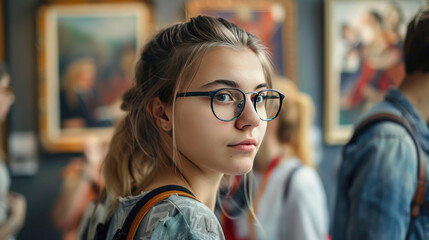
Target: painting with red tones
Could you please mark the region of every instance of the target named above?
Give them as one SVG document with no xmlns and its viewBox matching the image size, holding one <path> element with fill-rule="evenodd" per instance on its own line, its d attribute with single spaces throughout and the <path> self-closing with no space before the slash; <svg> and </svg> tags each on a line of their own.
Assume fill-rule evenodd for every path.
<svg viewBox="0 0 429 240">
<path fill-rule="evenodd" d="M 270 0 L 265 1 L 251 0 L 237 0 L 233 1 L 229 0 L 210 1 L 206 0 L 191 0 L 187 2 L 187 18 L 202 15 L 207 15 L 217 17 L 221 17 L 237 25 L 260 39 L 269 50 L 276 74 L 286 77 L 294 81 L 298 81 L 296 61 L 296 44 L 295 39 L 297 38 L 295 30 L 296 25 L 295 12 L 295 2 L 291 0 L 284 0 L 280 1 Z"/>
<path fill-rule="evenodd" d="M 343 144 L 350 138 L 353 126 L 361 114 L 377 103 L 383 100 L 386 92 L 391 86 L 398 87 L 405 74 L 402 53 L 402 48 L 407 24 L 416 13 L 421 6 L 421 1 L 415 0 L 390 1 L 385 0 L 327 0 L 325 10 L 325 85 L 325 139 L 328 144 Z"/>
</svg>

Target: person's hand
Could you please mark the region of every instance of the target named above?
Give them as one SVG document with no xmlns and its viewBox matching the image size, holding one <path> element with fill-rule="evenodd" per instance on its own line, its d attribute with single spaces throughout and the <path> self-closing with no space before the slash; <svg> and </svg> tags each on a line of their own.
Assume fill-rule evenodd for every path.
<svg viewBox="0 0 429 240">
<path fill-rule="evenodd" d="M 26 212 L 26 200 L 24 196 L 18 193 L 13 192 L 9 192 L 6 197 L 8 204 L 10 213 L 7 221 L 11 229 L 11 231 L 12 235 L 13 235 L 21 229 L 24 224 L 25 220 Z"/>
<path fill-rule="evenodd" d="M 88 163 L 89 164 L 93 166 L 100 166 L 105 156 L 106 152 L 106 150 L 102 142 L 98 137 L 94 136 L 88 136 L 84 144 L 84 154 L 86 159 Z"/>
<path fill-rule="evenodd" d="M 87 163 L 84 170 L 84 174 L 95 182 L 95 183 L 103 185 L 102 177 L 101 179 L 100 175 L 101 165 L 107 152 L 107 145 L 102 142 L 98 137 L 93 136 L 89 136 L 86 140 L 84 146 L 84 153 Z"/>
</svg>

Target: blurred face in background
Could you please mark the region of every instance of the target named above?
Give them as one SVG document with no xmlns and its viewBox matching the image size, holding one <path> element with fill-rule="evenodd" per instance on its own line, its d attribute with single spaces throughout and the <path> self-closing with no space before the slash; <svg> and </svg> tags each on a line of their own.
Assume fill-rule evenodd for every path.
<svg viewBox="0 0 429 240">
<path fill-rule="evenodd" d="M 96 70 L 94 65 L 90 64 L 84 64 L 86 65 L 82 65 L 77 74 L 76 79 L 76 83 L 80 91 L 87 92 L 92 90 L 95 84 Z"/>
<path fill-rule="evenodd" d="M 10 83 L 10 79 L 9 75 L 5 74 L 0 80 L 0 122 L 4 121 L 11 105 L 14 101 L 14 95 L 9 85 Z"/>
</svg>

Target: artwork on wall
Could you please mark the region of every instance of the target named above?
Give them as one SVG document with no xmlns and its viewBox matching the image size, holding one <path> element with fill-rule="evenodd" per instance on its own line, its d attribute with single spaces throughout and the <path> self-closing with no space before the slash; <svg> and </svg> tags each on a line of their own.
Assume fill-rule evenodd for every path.
<svg viewBox="0 0 429 240">
<path fill-rule="evenodd" d="M 188 0 L 186 6 L 186 14 L 188 18 L 200 15 L 206 15 L 224 18 L 236 24 L 259 38 L 269 49 L 274 64 L 275 70 L 278 75 L 285 76 L 294 81 L 298 81 L 297 70 L 296 47 L 296 36 L 295 29 L 296 25 L 295 10 L 295 2 L 292 0 L 268 0 L 264 1 L 254 0 L 220 0 L 216 1 L 202 0 Z"/>
<path fill-rule="evenodd" d="M 64 151 L 68 152 L 81 151 L 86 137 L 90 136 L 97 136 L 103 139 L 109 139 L 113 131 L 113 125 L 123 114 L 120 110 L 121 95 L 130 87 L 132 80 L 134 65 L 137 58 L 137 53 L 150 33 L 152 19 L 151 11 L 147 5 L 142 3 L 96 3 L 88 4 L 54 4 L 45 6 L 40 9 L 38 17 L 38 56 L 40 87 L 39 96 L 40 112 L 40 130 L 43 146 L 50 151 Z"/>
<path fill-rule="evenodd" d="M 325 139 L 328 144 L 344 144 L 351 136 L 353 125 L 364 111 L 383 99 L 386 92 L 390 86 L 399 86 L 405 73 L 402 57 L 402 48 L 407 24 L 420 8 L 421 1 L 417 0 L 396 1 L 382 0 L 329 0 L 326 2 L 325 27 L 326 45 L 325 50 L 326 62 L 325 75 Z"/>
</svg>

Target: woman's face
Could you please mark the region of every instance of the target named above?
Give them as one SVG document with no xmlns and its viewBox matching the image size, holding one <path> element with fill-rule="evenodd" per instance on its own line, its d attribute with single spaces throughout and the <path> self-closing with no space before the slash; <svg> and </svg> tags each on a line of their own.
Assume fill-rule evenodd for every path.
<svg viewBox="0 0 429 240">
<path fill-rule="evenodd" d="M 9 75 L 4 75 L 0 80 L 0 122 L 3 122 L 6 117 L 9 110 L 10 106 L 14 101 L 14 94 L 10 91 L 9 90 L 9 81 L 10 83 Z"/>
<path fill-rule="evenodd" d="M 94 66 L 89 64 L 82 66 L 79 73 L 78 72 L 77 78 L 76 80 L 79 87 L 79 90 L 86 92 L 91 91 L 93 88 L 95 83 L 95 79 L 96 71 Z"/>
<path fill-rule="evenodd" d="M 175 126 L 177 145 L 179 152 L 205 172 L 212 172 L 230 174 L 242 174 L 250 171 L 257 151 L 264 136 L 267 124 L 259 118 L 250 99 L 251 94 L 246 94 L 245 106 L 240 116 L 236 119 L 228 122 L 217 119 L 211 110 L 211 100 L 209 96 L 183 97 L 176 99 Z M 244 92 L 259 91 L 267 88 L 263 70 L 258 57 L 248 48 L 237 50 L 220 47 L 216 47 L 206 53 L 193 80 L 178 92 L 190 92 L 211 91 L 222 88 L 238 88 Z"/>
</svg>

